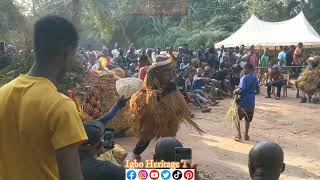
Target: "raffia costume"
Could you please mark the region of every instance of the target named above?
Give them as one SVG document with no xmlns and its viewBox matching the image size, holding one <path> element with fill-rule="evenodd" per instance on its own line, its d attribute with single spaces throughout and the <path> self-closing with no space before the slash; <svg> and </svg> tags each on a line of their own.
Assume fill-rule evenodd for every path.
<svg viewBox="0 0 320 180">
<path fill-rule="evenodd" d="M 153 63 L 146 76 L 144 81 L 144 85 L 139 91 L 132 95 L 130 102 L 130 111 L 133 115 L 132 120 L 134 132 L 140 139 L 134 151 L 135 154 L 140 155 L 145 150 L 152 139 L 156 138 L 171 136 L 175 136 L 181 123 L 185 122 L 196 128 L 199 132 L 203 132 L 191 119 L 191 114 L 189 111 L 188 106 L 182 94 L 178 90 L 174 82 L 168 82 L 165 89 L 162 89 L 160 83 L 156 77 L 156 74 L 159 70 L 164 69 L 168 71 L 173 71 L 174 63 L 172 56 L 165 54 L 153 58 Z"/>
</svg>

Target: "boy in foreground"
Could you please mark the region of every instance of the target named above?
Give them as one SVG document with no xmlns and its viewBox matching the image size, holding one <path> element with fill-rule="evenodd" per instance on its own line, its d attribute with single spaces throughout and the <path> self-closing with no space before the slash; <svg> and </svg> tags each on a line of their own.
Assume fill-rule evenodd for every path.
<svg viewBox="0 0 320 180">
<path fill-rule="evenodd" d="M 12 81 L 0 88 L 0 130 L 0 174 L 2 179 L 19 180 L 33 180 L 37 179 L 46 180 L 83 180 L 81 172 L 78 147 L 83 141 L 87 140 L 87 136 L 75 104 L 71 99 L 58 92 L 56 86 L 57 81 L 62 78 L 71 67 L 78 44 L 78 34 L 74 26 L 62 17 L 54 16 L 48 16 L 42 18 L 35 23 L 34 28 L 34 47 L 36 59 L 29 73 L 25 75 L 21 75 Z"/>
<path fill-rule="evenodd" d="M 247 63 L 244 67 L 244 75 L 241 79 L 240 81 L 239 88 L 233 92 L 241 97 L 239 99 L 238 102 L 238 112 L 239 118 L 241 121 L 244 117 L 245 119 L 245 127 L 244 140 L 250 140 L 248 133 L 249 131 L 250 124 L 252 121 L 254 115 L 255 103 L 255 96 L 260 93 L 260 89 L 259 82 L 257 78 L 254 73 L 254 69 L 253 65 Z M 237 141 L 241 141 L 242 140 L 240 127 L 240 122 L 236 123 L 237 134 L 235 137 L 236 142 Z"/>
<path fill-rule="evenodd" d="M 278 180 L 280 176 L 281 173 L 284 172 L 285 168 L 285 164 L 283 163 L 284 159 L 284 154 L 282 148 L 277 144 L 270 142 L 264 141 L 258 143 L 250 150 L 248 164 L 250 176 L 252 180 Z"/>
</svg>

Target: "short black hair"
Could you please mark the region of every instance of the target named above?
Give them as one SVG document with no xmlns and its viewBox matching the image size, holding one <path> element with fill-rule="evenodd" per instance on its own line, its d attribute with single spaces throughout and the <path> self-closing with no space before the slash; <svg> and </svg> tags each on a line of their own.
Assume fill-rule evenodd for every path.
<svg viewBox="0 0 320 180">
<path fill-rule="evenodd" d="M 165 138 L 161 138 L 156 145 L 155 149 L 154 160 L 156 161 L 160 161 L 162 160 L 166 162 L 171 162 L 175 161 L 175 148 L 179 147 L 183 147 L 182 143 L 179 141 L 174 137 L 163 137 Z"/>
<path fill-rule="evenodd" d="M 244 69 L 246 69 L 253 70 L 254 68 L 252 64 L 248 63 L 244 65 Z"/>
<path fill-rule="evenodd" d="M 284 154 L 282 149 L 278 144 L 270 142 L 264 141 L 263 142 L 259 142 L 250 150 L 249 155 L 249 168 L 252 168 L 252 170 L 255 170 L 250 172 L 250 176 L 259 176 L 267 175 L 272 176 L 279 177 L 281 168 L 283 171 L 283 166 Z M 278 179 L 276 178 L 269 178 L 272 179 Z"/>
<path fill-rule="evenodd" d="M 147 55 L 143 54 L 144 55 L 140 55 L 139 60 L 139 62 L 144 62 L 142 63 L 148 64 L 148 59 L 149 57 Z"/>
<path fill-rule="evenodd" d="M 34 28 L 34 38 L 33 40 L 37 63 L 41 64 L 49 62 L 57 56 L 60 50 L 69 47 L 77 48 L 79 39 L 77 31 L 73 24 L 64 18 L 57 16 L 46 16 L 41 18 L 35 23 Z"/>
</svg>

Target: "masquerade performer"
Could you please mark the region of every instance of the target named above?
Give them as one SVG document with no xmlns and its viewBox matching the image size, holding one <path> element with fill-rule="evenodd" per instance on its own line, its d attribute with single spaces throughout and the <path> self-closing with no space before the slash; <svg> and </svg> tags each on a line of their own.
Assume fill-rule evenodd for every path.
<svg viewBox="0 0 320 180">
<path fill-rule="evenodd" d="M 152 139 L 156 138 L 172 136 L 176 136 L 180 124 L 184 121 L 194 127 L 199 133 L 203 132 L 191 119 L 191 113 L 189 112 L 187 104 L 183 96 L 176 87 L 176 84 L 174 80 L 175 75 L 174 68 L 175 62 L 172 56 L 168 54 L 163 54 L 157 55 L 153 54 L 153 62 L 144 80 L 144 86 L 139 91 L 132 95 L 130 102 L 130 110 L 133 115 L 132 121 L 134 130 L 139 138 L 139 141 L 134 150 L 134 154 L 138 156 L 146 149 Z"/>
</svg>

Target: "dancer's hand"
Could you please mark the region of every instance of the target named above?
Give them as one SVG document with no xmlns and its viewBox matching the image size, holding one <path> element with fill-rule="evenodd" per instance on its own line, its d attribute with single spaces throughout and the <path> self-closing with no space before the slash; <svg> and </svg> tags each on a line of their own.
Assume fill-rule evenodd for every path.
<svg viewBox="0 0 320 180">
<path fill-rule="evenodd" d="M 121 96 L 119 100 L 117 101 L 117 105 L 119 108 L 120 109 L 121 109 L 126 106 L 126 101 L 127 103 L 128 99 L 125 99 L 124 96 Z"/>
<path fill-rule="evenodd" d="M 237 90 L 234 90 L 233 94 L 235 95 L 239 95 L 240 93 L 240 89 L 235 89 Z"/>
</svg>

